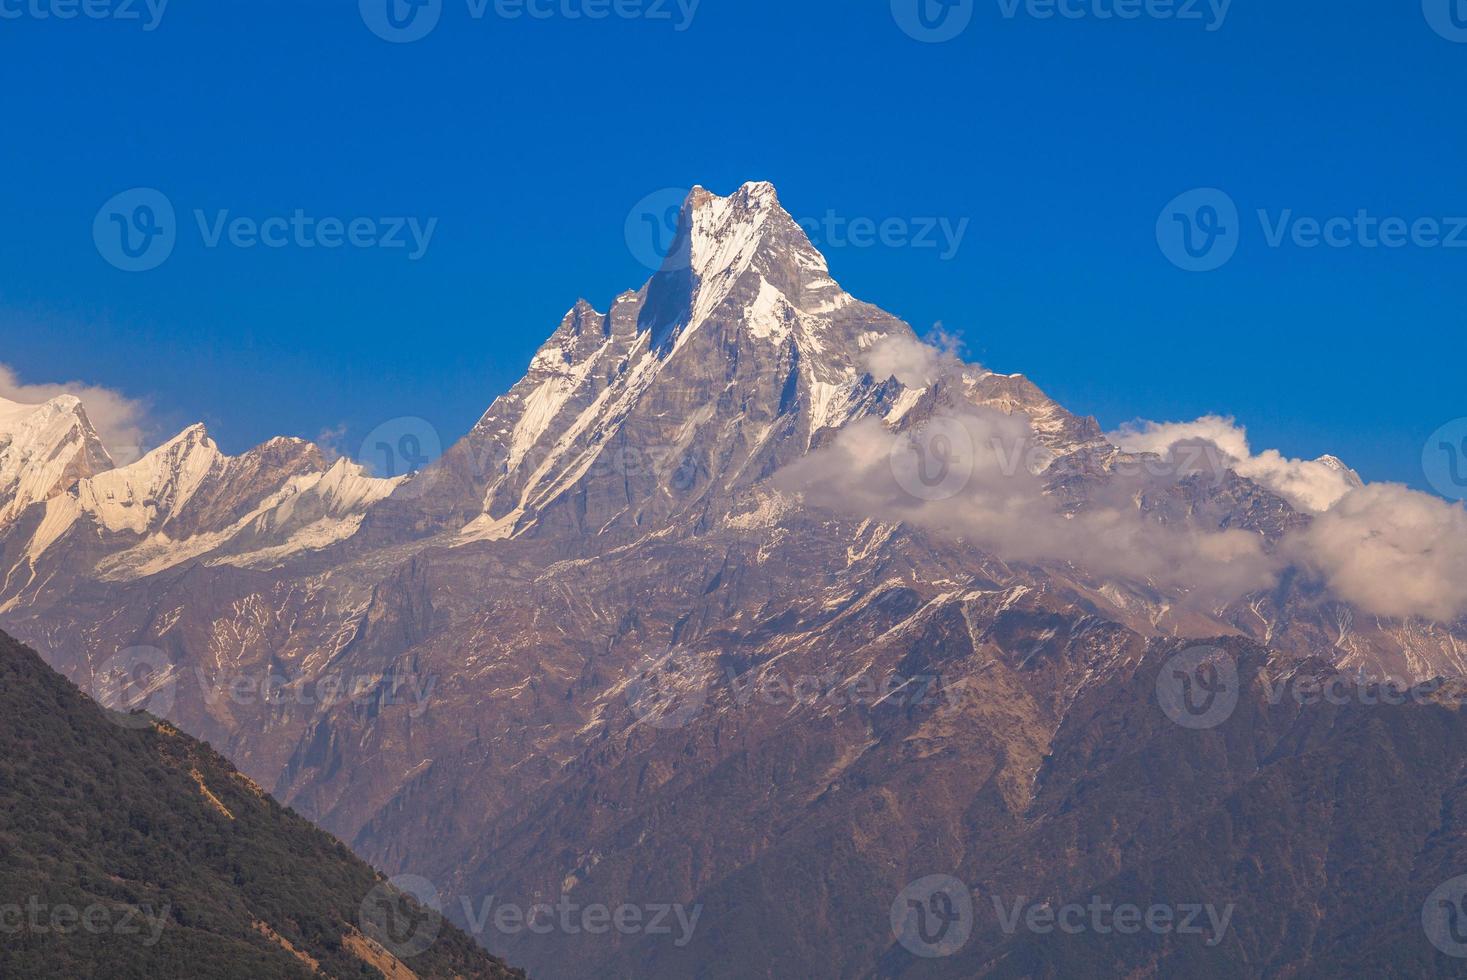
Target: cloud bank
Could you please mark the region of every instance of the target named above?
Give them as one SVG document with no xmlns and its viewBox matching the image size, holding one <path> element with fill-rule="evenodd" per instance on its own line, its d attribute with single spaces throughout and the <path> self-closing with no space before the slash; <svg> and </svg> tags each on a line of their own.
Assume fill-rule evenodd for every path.
<svg viewBox="0 0 1467 980">
<path fill-rule="evenodd" d="M 1209 415 L 1191 422 L 1167 423 L 1144 421 L 1130 423 L 1106 435 L 1110 442 L 1128 453 L 1150 453 L 1165 457 L 1180 443 L 1211 442 L 1227 459 L 1227 463 L 1235 472 L 1279 494 L 1300 510 L 1310 513 L 1323 513 L 1361 484 L 1359 477 L 1337 459 L 1328 456 L 1315 460 L 1289 459 L 1276 450 L 1268 450 L 1256 455 L 1252 452 L 1245 429 L 1231 418 Z"/>
<path fill-rule="evenodd" d="M 1258 534 L 1183 521 L 1163 521 L 1141 511 L 1136 502 L 1160 481 L 1184 479 L 1188 472 L 1117 473 L 1077 512 L 1068 512 L 1046 491 L 1042 476 L 1023 467 L 1012 447 L 1035 444 L 1027 418 L 964 403 L 910 431 L 892 431 L 874 417 L 851 423 L 827 446 L 776 474 L 775 485 L 825 509 L 946 532 L 1009 560 L 1070 564 L 1094 576 L 1151 583 L 1195 606 L 1218 609 L 1250 593 L 1275 586 L 1284 570 L 1294 566 L 1325 584 L 1334 596 L 1372 615 L 1454 622 L 1467 614 L 1467 507 L 1394 484 L 1367 484 L 1335 457 L 1299 461 L 1272 449 L 1254 453 L 1243 425 L 1216 415 L 1180 423 L 1135 422 L 1107 436 L 1121 450 L 1169 457 L 1182 446 L 1214 446 L 1223 465 L 1285 499 L 1310 520 L 1305 527 L 1269 544 Z M 907 338 L 882 341 L 867 356 L 871 373 L 922 388 L 963 368 L 953 351 Z"/>
<path fill-rule="evenodd" d="M 1387 617 L 1417 616 L 1449 623 L 1467 614 L 1467 508 L 1396 484 L 1371 484 L 1350 493 L 1287 543 L 1296 560 L 1321 574 L 1333 592 L 1366 612 Z"/>
<path fill-rule="evenodd" d="M 1091 574 L 1150 582 L 1203 607 L 1218 607 L 1276 581 L 1275 560 L 1265 553 L 1260 537 L 1246 532 L 1163 524 L 1138 512 L 1127 490 L 1072 515 L 1061 510 L 1059 501 L 1045 493 L 1042 478 L 1015 464 L 1011 447 L 1034 444 L 1027 418 L 969 405 L 911 432 L 892 432 L 878 419 L 864 419 L 845 427 L 828 446 L 791 464 L 775 476 L 778 488 L 800 493 L 815 506 L 944 531 L 1010 560 L 1073 563 Z"/>
</svg>

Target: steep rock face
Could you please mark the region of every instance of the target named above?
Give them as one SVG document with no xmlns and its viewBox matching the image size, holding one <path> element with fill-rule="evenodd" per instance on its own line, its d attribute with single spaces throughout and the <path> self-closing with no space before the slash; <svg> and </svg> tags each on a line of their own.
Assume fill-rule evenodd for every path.
<svg viewBox="0 0 1467 980">
<path fill-rule="evenodd" d="M 704 905 L 709 911 L 694 944 L 668 949 L 652 936 L 484 933 L 482 941 L 552 975 L 696 976 L 690 964 L 725 963 L 769 975 L 864 976 L 891 951 L 886 905 L 921 868 L 1079 888 L 1128 868 L 1101 839 L 1106 811 L 1069 838 L 1044 836 L 1077 802 L 1041 801 L 1056 740 L 1073 738 L 1066 755 L 1118 724 L 1087 699 L 1116 699 L 1168 637 L 1250 637 L 1279 662 L 1315 657 L 1345 669 L 1421 678 L 1462 668 L 1463 624 L 1386 621 L 1355 614 L 1301 575 L 1217 609 L 1151 580 L 1097 574 L 1077 561 L 1015 561 L 951 533 L 810 507 L 769 478 L 859 421 L 910 433 L 951 412 L 976 407 L 1026 419 L 1043 489 L 1069 517 L 1120 498 L 1157 525 L 1246 532 L 1270 547 L 1310 520 L 1277 494 L 1227 469 L 1130 484 L 1117 475 L 1146 461 L 1107 443 L 1095 421 L 1071 414 L 1026 378 L 944 361 L 919 370 L 883 369 L 885 345 L 913 340 L 906 324 L 845 294 L 768 185 L 750 184 L 725 199 L 699 189 L 687 201 L 666 267 L 600 312 L 583 300 L 567 314 L 520 380 L 441 461 L 404 482 L 376 481 L 302 443 L 282 439 L 231 460 L 193 429 L 133 467 L 82 482 L 24 510 L 0 535 L 0 619 L 76 682 L 99 692 L 117 652 L 141 645 L 167 664 L 166 713 L 383 868 L 426 876 L 455 899 Z M 848 684 L 930 687 L 924 699 L 840 694 Z M 1217 803 L 1196 784 L 1168 786 L 1184 810 Z M 1065 785 L 1082 797 L 1088 777 L 1071 772 Z M 743 953 L 762 943 L 770 957 L 751 965 Z M 1082 706 L 1095 725 L 1068 730 Z M 1171 828 L 1179 813 L 1146 811 Z"/>
</svg>

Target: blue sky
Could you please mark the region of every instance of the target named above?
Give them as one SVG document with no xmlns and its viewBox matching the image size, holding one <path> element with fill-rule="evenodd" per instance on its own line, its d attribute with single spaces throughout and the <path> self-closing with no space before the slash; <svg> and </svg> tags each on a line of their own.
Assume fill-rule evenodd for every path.
<svg viewBox="0 0 1467 980">
<path fill-rule="evenodd" d="M 813 3 L 701 0 L 689 23 L 673 0 L 666 20 L 647 15 L 653 0 L 620 0 L 642 17 L 572 18 L 589 0 L 553 0 L 547 18 L 472 17 L 470 0 L 446 0 L 434 31 L 415 43 L 389 44 L 368 29 L 356 0 L 228 1 L 169 5 L 152 31 L 137 21 L 39 18 L 67 0 L 0 0 L 0 54 L 0 82 L 7 94 L 0 151 L 0 359 L 31 383 L 78 379 L 149 398 L 162 427 L 204 420 L 227 452 L 276 436 L 343 429 L 345 446 L 392 416 L 422 415 L 454 439 L 522 372 L 534 350 L 579 295 L 599 306 L 648 275 L 625 238 L 629 212 L 649 193 L 699 182 L 724 194 L 746 179 L 771 179 L 796 217 L 899 222 L 912 235 L 932 218 L 966 230 L 954 249 L 842 244 L 825 248 L 843 285 L 925 330 L 939 321 L 991 369 L 1026 373 L 1068 406 L 1104 423 L 1234 414 L 1255 442 L 1298 457 L 1337 452 L 1370 478 L 1423 485 L 1421 449 L 1431 432 L 1467 412 L 1460 379 L 1467 358 L 1466 247 L 1366 248 L 1346 231 L 1346 247 L 1300 248 L 1310 229 L 1289 223 L 1277 248 L 1259 217 L 1430 220 L 1466 216 L 1467 26 L 1458 32 L 1444 1 L 1232 3 L 1221 20 L 1205 0 L 1194 19 L 1108 17 L 1116 0 L 1066 0 L 1080 18 L 1043 18 L 1044 0 L 968 0 L 966 28 L 948 42 L 924 43 L 903 32 L 890 0 Z M 391 217 L 436 221 L 427 249 L 258 247 L 207 246 L 192 213 L 372 220 L 380 234 Z M 178 211 L 177 243 L 165 263 L 149 272 L 123 273 L 98 254 L 92 226 L 104 201 L 136 187 L 157 188 Z M 1218 188 L 1238 207 L 1236 256 L 1214 272 L 1183 272 L 1157 244 L 1167 202 L 1194 188 Z"/>
</svg>

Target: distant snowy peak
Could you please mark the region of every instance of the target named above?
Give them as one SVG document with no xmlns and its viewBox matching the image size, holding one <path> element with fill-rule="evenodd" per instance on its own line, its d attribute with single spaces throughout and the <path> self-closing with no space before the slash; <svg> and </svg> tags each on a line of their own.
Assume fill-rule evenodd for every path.
<svg viewBox="0 0 1467 980">
<path fill-rule="evenodd" d="M 135 462 L 81 482 L 75 494 L 82 511 L 94 515 L 102 526 L 111 531 L 127 530 L 138 533 L 166 524 L 180 513 L 203 485 L 221 476 L 226 458 L 210 438 L 202 424 L 191 427 Z"/>
<path fill-rule="evenodd" d="M 61 396 L 39 405 L 18 403 L 0 398 L 0 525 L 9 522 L 31 505 L 42 502 L 66 490 L 79 480 L 112 469 L 113 462 L 86 416 L 79 399 L 72 396 Z"/>
<path fill-rule="evenodd" d="M 1360 489 L 1365 486 L 1365 482 L 1358 472 L 1336 456 L 1327 454 L 1317 458 L 1314 462 L 1341 475 L 1349 486 L 1354 489 Z"/>
<path fill-rule="evenodd" d="M 133 463 L 86 478 L 49 500 L 24 553 L 33 569 L 41 560 L 67 560 L 70 541 L 86 552 L 99 539 L 109 552 L 98 568 L 108 578 L 127 578 L 153 574 L 193 559 L 240 564 L 263 564 L 327 546 L 355 534 L 368 507 L 390 495 L 403 479 L 372 479 L 361 466 L 344 459 L 329 463 L 316 445 L 299 439 L 277 438 L 236 457 L 223 454 L 202 425 L 194 425 Z"/>
</svg>

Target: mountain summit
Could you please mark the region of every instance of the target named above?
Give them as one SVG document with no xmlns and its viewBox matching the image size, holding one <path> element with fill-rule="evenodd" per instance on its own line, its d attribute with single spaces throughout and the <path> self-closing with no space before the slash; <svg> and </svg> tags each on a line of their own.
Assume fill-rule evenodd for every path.
<svg viewBox="0 0 1467 980">
<path fill-rule="evenodd" d="M 585 300 L 576 303 L 535 356 L 525 377 L 492 405 L 470 434 L 420 479 L 432 489 L 403 488 L 442 530 L 456 524 L 465 540 L 492 540 L 543 531 L 610 534 L 698 506 L 706 498 L 750 485 L 809 449 L 820 436 L 895 394 L 869 375 L 863 359 L 885 337 L 914 338 L 908 325 L 846 293 L 831 277 L 828 265 L 766 183 L 749 183 L 727 198 L 696 188 L 682 207 L 677 235 L 662 269 L 638 290 L 622 293 L 603 314 Z"/>
<path fill-rule="evenodd" d="M 0 398 L 0 527 L 34 504 L 43 502 L 81 479 L 112 468 L 113 462 L 76 397 L 65 394 L 40 405 L 26 405 Z"/>
</svg>

